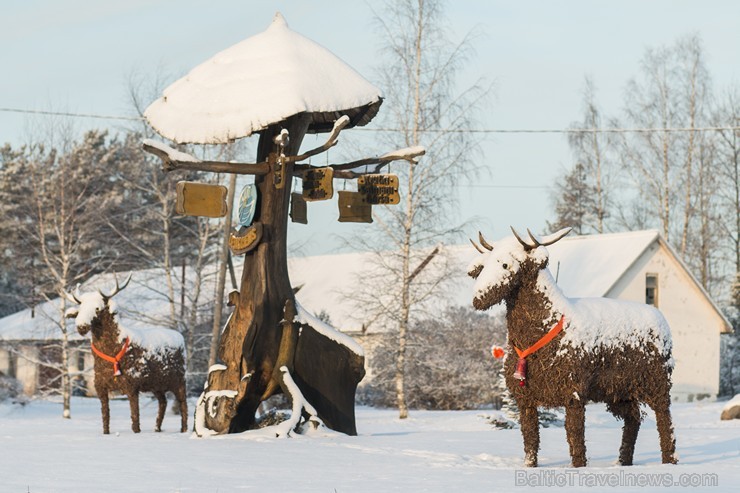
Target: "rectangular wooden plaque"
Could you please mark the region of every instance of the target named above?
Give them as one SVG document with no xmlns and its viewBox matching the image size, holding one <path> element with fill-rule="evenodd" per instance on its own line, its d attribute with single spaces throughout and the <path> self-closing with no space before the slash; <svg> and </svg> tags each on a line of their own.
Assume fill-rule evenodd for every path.
<svg viewBox="0 0 740 493">
<path fill-rule="evenodd" d="M 191 216 L 214 217 L 221 217 L 225 216 L 228 210 L 226 200 L 228 190 L 225 186 L 193 182 L 182 181 L 177 183 L 176 190 L 176 213 Z"/>
<path fill-rule="evenodd" d="M 353 191 L 338 191 L 339 218 L 339 222 L 372 223 L 372 206 L 364 202 L 361 194 Z"/>
<path fill-rule="evenodd" d="M 291 195 L 291 200 L 290 215 L 292 222 L 297 223 L 304 224 L 308 224 L 307 217 L 307 205 L 301 193 L 293 192 Z"/>
<path fill-rule="evenodd" d="M 333 197 L 333 176 L 334 170 L 329 167 L 306 170 L 303 175 L 303 179 L 302 183 L 303 189 L 303 198 L 307 201 L 313 201 L 328 200 Z"/>
<path fill-rule="evenodd" d="M 365 203 L 375 205 L 391 205 L 400 203 L 400 196 L 398 191 L 399 183 L 398 175 L 386 174 L 370 174 L 361 176 L 357 179 L 358 188 L 358 192 L 363 195 L 363 199 Z"/>
</svg>

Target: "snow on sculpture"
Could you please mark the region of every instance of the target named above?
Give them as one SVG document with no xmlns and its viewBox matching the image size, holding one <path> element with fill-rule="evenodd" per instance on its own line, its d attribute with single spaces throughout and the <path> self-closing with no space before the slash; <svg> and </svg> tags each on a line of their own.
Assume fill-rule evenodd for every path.
<svg viewBox="0 0 740 493">
<path fill-rule="evenodd" d="M 316 166 L 309 160 L 336 145 L 341 131 L 371 122 L 383 101 L 380 91 L 327 49 L 291 30 L 279 12 L 267 29 L 219 53 L 170 86 L 143 114 L 149 123 L 162 135 L 178 143 L 226 143 L 258 132 L 257 158 L 255 163 L 201 161 L 159 142 L 144 141 L 144 149 L 161 158 L 165 171 L 191 170 L 254 175 L 256 209 L 249 227 L 230 231 L 229 246 L 235 255 L 244 255 L 240 290 L 230 297 L 234 311 L 223 329 L 214 324 L 219 349 L 212 351 L 207 381 L 196 411 L 196 433 L 201 436 L 248 431 L 255 428 L 257 406 L 271 396 L 282 392 L 291 399 L 295 413 L 292 423 L 304 414 L 315 416 L 331 429 L 352 435 L 357 434 L 354 404 L 357 385 L 365 375 L 363 351 L 353 340 L 318 322 L 296 305 L 287 269 L 287 227 L 289 214 L 294 221 L 307 223 L 305 201 L 330 200 L 333 195 L 332 179 L 358 180 L 358 192 L 344 190 L 339 201 L 340 221 L 371 222 L 371 205 L 397 203 L 398 189 L 377 184 L 398 180 L 396 176 L 380 172 L 392 161 L 404 160 L 413 165 L 426 151 L 418 146 L 349 162 Z M 300 153 L 302 141 L 308 133 L 329 133 L 323 145 Z M 302 180 L 302 193 L 293 193 L 293 181 Z M 359 191 L 359 180 L 367 180 L 363 192 Z"/>
<path fill-rule="evenodd" d="M 140 433 L 139 392 L 152 392 L 158 400 L 159 406 L 156 421 L 155 431 L 160 431 L 167 404 L 166 391 L 172 391 L 180 404 L 181 432 L 187 431 L 187 405 L 186 398 L 184 341 L 180 333 L 167 329 L 136 330 L 125 327 L 118 322 L 116 305 L 112 298 L 129 284 L 131 278 L 131 274 L 120 287 L 117 278 L 115 290 L 109 295 L 100 291 L 84 293 L 65 293 L 68 300 L 80 306 L 68 308 L 65 316 L 75 319 L 75 324 L 80 335 L 92 334 L 91 348 L 95 356 L 94 369 L 94 383 L 101 405 L 104 434 L 109 434 L 110 413 L 109 406 L 109 392 L 118 391 L 128 396 L 131 410 L 132 430 L 136 433 Z"/>
<path fill-rule="evenodd" d="M 475 279 L 473 306 L 480 311 L 502 302 L 506 303 L 508 336 L 504 366 L 506 384 L 519 408 L 526 466 L 537 467 L 540 435 L 537 407 L 566 407 L 565 426 L 573 467 L 586 466 L 585 425 L 585 404 L 589 401 L 606 403 L 608 410 L 624 423 L 619 459 L 621 465 L 632 465 L 635 443 L 642 419 L 640 404 L 648 404 L 655 411 L 663 463 L 677 463 L 670 407 L 671 374 L 673 367 L 670 329 L 662 314 L 652 306 L 601 298 L 569 298 L 560 290 L 548 269 L 548 253 L 545 246 L 553 244 L 570 232 L 570 227 L 545 238 L 539 238 L 528 231 L 529 239 L 525 240 L 512 228 L 515 237 L 506 237 L 491 246 L 479 232 L 480 246 L 473 244 L 481 254 L 469 265 L 468 274 Z"/>
</svg>

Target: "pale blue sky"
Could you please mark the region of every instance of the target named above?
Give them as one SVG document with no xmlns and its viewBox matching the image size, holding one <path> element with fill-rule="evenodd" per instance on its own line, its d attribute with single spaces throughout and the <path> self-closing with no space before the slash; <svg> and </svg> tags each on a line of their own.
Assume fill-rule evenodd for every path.
<svg viewBox="0 0 740 493">
<path fill-rule="evenodd" d="M 0 7 L 0 107 L 121 115 L 131 114 L 126 95 L 129 75 L 163 73 L 176 78 L 219 51 L 266 28 L 277 10 L 282 12 L 292 29 L 324 45 L 371 81 L 379 43 L 368 3 L 361 1 L 270 1 L 96 0 L 4 0 Z M 495 93 L 483 114 L 481 128 L 565 128 L 580 117 L 582 84 L 586 73 L 595 81 L 598 99 L 606 113 L 618 115 L 626 82 L 636 74 L 645 48 L 671 44 L 681 35 L 696 32 L 702 37 L 716 90 L 740 82 L 740 1 L 701 0 L 537 1 L 459 0 L 448 4 L 451 31 L 459 36 L 475 27 L 483 34 L 474 40 L 475 55 L 462 77 L 468 83 L 479 76 L 495 83 Z M 460 219 L 479 215 L 479 226 L 493 239 L 507 234 L 509 224 L 540 231 L 552 216 L 548 185 L 571 164 L 565 135 L 491 135 L 484 143 L 484 164 L 489 171 L 474 187 L 461 188 Z M 309 206 L 309 226 L 295 225 L 289 234 L 304 244 L 305 253 L 327 253 L 337 246 L 328 234 L 366 231 L 367 226 L 349 226 L 336 223 L 336 203 Z M 21 143 L 34 122 L 21 114 L 0 112 L 0 142 Z M 120 123 L 85 119 L 77 121 L 79 130 Z M 543 188 L 493 188 L 527 185 Z"/>
</svg>

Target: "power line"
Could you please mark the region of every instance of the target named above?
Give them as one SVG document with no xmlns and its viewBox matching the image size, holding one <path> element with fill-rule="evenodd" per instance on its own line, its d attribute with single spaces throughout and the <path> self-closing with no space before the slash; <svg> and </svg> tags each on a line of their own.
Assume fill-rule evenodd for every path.
<svg viewBox="0 0 740 493">
<path fill-rule="evenodd" d="M 727 125 L 726 126 L 690 127 L 648 128 L 578 128 L 556 129 L 472 129 L 432 129 L 424 130 L 425 133 L 470 133 L 493 134 L 562 134 L 585 133 L 662 133 L 701 132 L 732 131 L 740 131 L 740 126 Z M 134 117 L 85 113 L 63 112 L 0 107 L 0 112 L 9 112 L 25 114 L 37 114 L 53 116 L 61 116 L 77 118 L 91 118 L 109 120 L 144 121 L 144 117 Z M 404 130 L 399 128 L 372 128 L 359 127 L 355 129 L 374 132 L 400 132 Z"/>
<path fill-rule="evenodd" d="M 34 110 L 0 107 L 0 112 L 10 112 L 28 114 L 38 114 L 52 116 L 61 116 L 77 118 L 90 118 L 112 120 L 140 121 L 145 120 L 141 117 L 132 117 L 108 115 L 92 114 L 63 112 L 39 110 Z"/>
<path fill-rule="evenodd" d="M 420 131 L 428 133 L 475 133 L 498 134 L 560 134 L 583 133 L 663 133 L 690 132 L 729 131 L 736 131 L 740 130 L 740 126 L 714 126 L 710 127 L 681 127 L 659 128 L 581 128 L 559 129 L 432 129 Z M 383 128 L 362 128 L 362 130 L 381 132 L 398 132 L 405 129 Z"/>
</svg>

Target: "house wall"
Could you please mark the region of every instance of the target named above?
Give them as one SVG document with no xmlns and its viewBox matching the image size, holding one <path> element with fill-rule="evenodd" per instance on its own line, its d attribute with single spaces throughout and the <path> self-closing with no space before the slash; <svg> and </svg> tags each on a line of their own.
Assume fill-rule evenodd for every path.
<svg viewBox="0 0 740 493">
<path fill-rule="evenodd" d="M 53 388 L 59 388 L 61 381 L 57 378 L 58 370 L 42 367 L 37 362 L 41 360 L 48 360 L 50 356 L 49 350 L 53 351 L 57 348 L 48 348 L 44 354 L 40 354 L 40 346 L 34 342 L 14 342 L 12 350 L 7 347 L 3 347 L 0 341 L 0 372 L 18 379 L 22 385 L 24 393 L 29 396 Z M 73 392 L 77 395 L 95 396 L 93 366 L 94 362 L 92 352 L 86 347 L 74 347 L 77 345 L 71 343 L 68 366 L 73 383 Z M 57 350 L 53 359 L 57 361 L 61 358 Z M 81 355 L 84 367 L 79 369 Z"/>
<path fill-rule="evenodd" d="M 15 376 L 11 374 L 11 356 L 10 352 L 6 349 L 0 347 L 0 373 L 9 376 Z"/>
<path fill-rule="evenodd" d="M 686 402 L 708 398 L 715 399 L 719 389 L 719 372 L 720 334 L 725 324 L 680 264 L 657 240 L 646 251 L 628 270 L 614 287 L 607 293 L 608 297 L 645 303 L 646 274 L 658 273 L 658 307 L 669 323 L 673 339 L 673 357 L 675 361 L 673 376 L 673 385 L 671 394 L 674 401 Z"/>
<path fill-rule="evenodd" d="M 25 395 L 32 395 L 36 392 L 38 385 L 38 376 L 39 372 L 36 362 L 38 353 L 38 349 L 32 345 L 22 345 L 19 349 L 19 353 L 16 358 L 16 372 L 15 376 L 22 384 Z"/>
</svg>

